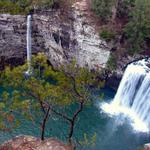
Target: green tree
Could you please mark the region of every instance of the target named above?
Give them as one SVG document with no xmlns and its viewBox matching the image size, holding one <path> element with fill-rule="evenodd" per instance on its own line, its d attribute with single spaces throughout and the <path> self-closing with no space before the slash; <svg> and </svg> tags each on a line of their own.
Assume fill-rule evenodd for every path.
<svg viewBox="0 0 150 150">
<path fill-rule="evenodd" d="M 5 95 L 9 95 L 5 98 L 2 98 L 4 105 L 2 103 L 2 107 L 7 106 L 8 107 L 7 112 L 11 112 L 14 116 L 20 114 L 27 118 L 26 119 L 30 120 L 34 123 L 38 123 L 41 129 L 41 139 L 44 140 L 45 134 L 45 130 L 47 122 L 50 116 L 53 115 L 60 117 L 68 122 L 70 127 L 69 128 L 68 139 L 69 143 L 72 143 L 72 139 L 74 131 L 74 127 L 79 114 L 83 111 L 84 106 L 91 101 L 91 93 L 90 86 L 97 83 L 96 80 L 96 72 L 92 73 L 85 68 L 79 68 L 74 64 L 59 68 L 55 72 L 52 67 L 47 64 L 47 57 L 41 53 L 36 56 L 33 59 L 32 65 L 33 69 L 33 75 L 29 76 L 24 75 L 25 70 L 26 72 L 27 66 L 25 65 L 21 66 L 11 69 L 7 68 L 2 72 L 0 76 L 1 82 L 6 89 L 12 89 L 5 91 Z M 62 109 L 70 106 L 71 104 L 75 104 L 78 106 L 75 111 L 70 114 L 70 112 L 64 113 Z M 102 83 L 98 85 L 101 87 L 103 85 Z M 36 117 L 40 119 L 40 121 L 37 121 Z"/>
<path fill-rule="evenodd" d="M 117 15 L 118 18 L 122 19 L 123 16 L 123 19 L 129 18 L 130 11 L 131 11 L 134 6 L 135 2 L 135 0 L 119 0 L 118 4 Z"/>
<path fill-rule="evenodd" d="M 96 13 L 103 21 L 110 22 L 115 22 L 116 17 L 120 18 L 124 17 L 124 19 L 128 18 L 129 13 L 132 7 L 134 6 L 135 0 L 93 0 L 93 9 Z"/>
<path fill-rule="evenodd" d="M 114 4 L 114 0 L 93 0 L 93 6 L 92 6 L 94 11 L 95 11 L 98 16 L 103 20 L 101 21 L 109 21 L 111 19 L 112 15 L 112 7 Z"/>
<path fill-rule="evenodd" d="M 150 39 L 150 6 L 150 1 L 148 0 L 136 0 L 135 3 L 135 5 L 131 13 L 131 18 L 125 29 L 125 32 L 127 36 L 129 45 L 130 52 L 134 53 L 138 52 L 142 49 L 146 49 L 147 45 L 146 41 L 149 41 Z"/>
<path fill-rule="evenodd" d="M 8 13 L 6 12 L 13 14 L 26 14 L 30 12 L 31 10 L 36 9 L 42 9 L 49 8 L 57 1 L 58 3 L 58 0 L 0 0 L 0 12 L 3 13 Z"/>
</svg>

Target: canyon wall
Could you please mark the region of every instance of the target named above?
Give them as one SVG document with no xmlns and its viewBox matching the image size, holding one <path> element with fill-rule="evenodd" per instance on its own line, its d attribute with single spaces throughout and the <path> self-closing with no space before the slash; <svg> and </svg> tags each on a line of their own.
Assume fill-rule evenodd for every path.
<svg viewBox="0 0 150 150">
<path fill-rule="evenodd" d="M 16 65 L 24 63 L 24 62 L 26 55 L 26 18 L 25 16 L 17 15 L 1 14 L 0 17 L 0 69 L 1 69 L 7 64 L 11 64 Z M 32 44 L 33 52 L 34 53 L 41 51 L 43 46 L 42 43 L 37 43 L 37 39 L 39 39 L 40 38 L 40 41 L 42 41 L 42 37 L 41 39 L 38 35 L 37 32 L 33 32 Z"/>
<path fill-rule="evenodd" d="M 55 10 L 40 11 L 36 11 L 32 16 L 32 54 L 42 51 L 46 53 L 49 59 L 51 64 L 56 66 L 57 65 L 66 63 L 71 61 L 75 59 L 79 66 L 87 66 L 91 69 L 97 69 L 104 68 L 109 58 L 110 53 L 109 49 L 104 41 L 100 39 L 98 33 L 95 28 L 91 23 L 87 15 L 86 11 L 86 7 L 82 6 L 82 10 L 77 4 L 72 6 L 72 9 L 68 11 L 64 11 L 59 9 Z M 18 15 L 0 14 L 0 68 L 7 64 L 12 64 L 16 65 L 24 62 L 26 55 L 26 16 Z"/>
</svg>

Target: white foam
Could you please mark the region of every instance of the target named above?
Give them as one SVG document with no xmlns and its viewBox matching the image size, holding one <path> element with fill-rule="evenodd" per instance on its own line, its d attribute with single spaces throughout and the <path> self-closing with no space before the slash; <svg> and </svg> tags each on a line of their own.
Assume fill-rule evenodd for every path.
<svg viewBox="0 0 150 150">
<path fill-rule="evenodd" d="M 135 131 L 140 132 L 149 132 L 149 129 L 145 123 L 141 120 L 137 116 L 132 110 L 126 107 L 120 106 L 116 103 L 112 102 L 113 103 L 108 104 L 110 103 L 102 103 L 101 106 L 100 106 L 103 111 L 111 116 L 115 116 L 115 115 L 117 116 L 118 114 L 118 116 L 122 113 L 131 120 L 131 125 Z"/>
<path fill-rule="evenodd" d="M 117 114 L 122 113 L 131 118 L 132 122 L 132 125 L 136 131 L 148 132 L 150 129 L 150 81 L 150 72 L 144 60 L 141 61 L 136 62 L 138 63 L 133 63 L 127 66 L 126 70 L 120 83 L 119 87 L 112 103 L 103 105 L 102 108 L 104 111 L 110 114 Z"/>
</svg>

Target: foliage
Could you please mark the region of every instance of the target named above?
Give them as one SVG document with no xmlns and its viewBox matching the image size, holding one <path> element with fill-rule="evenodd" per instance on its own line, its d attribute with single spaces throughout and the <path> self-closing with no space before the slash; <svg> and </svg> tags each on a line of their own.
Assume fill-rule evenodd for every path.
<svg viewBox="0 0 150 150">
<path fill-rule="evenodd" d="M 107 62 L 107 68 L 111 70 L 115 70 L 117 66 L 117 60 L 113 54 L 111 56 L 110 54 L 109 60 Z"/>
<path fill-rule="evenodd" d="M 150 1 L 148 0 L 93 0 L 93 9 L 100 18 L 105 21 L 105 23 L 109 22 L 108 23 L 112 22 L 114 25 L 116 22 L 116 26 L 114 26 L 114 31 L 117 26 L 118 28 L 117 24 L 119 23 L 120 27 L 124 29 L 117 35 L 121 34 L 126 36 L 123 36 L 126 41 L 125 43 L 122 43 L 122 46 L 126 46 L 124 47 L 130 51 L 127 51 L 131 54 L 138 53 L 143 50 L 148 50 L 150 39 Z M 101 37 L 104 37 L 104 39 L 108 39 L 112 37 L 113 39 L 113 34 L 111 34 L 107 31 L 105 30 L 100 33 Z"/>
<path fill-rule="evenodd" d="M 123 17 L 127 18 L 129 15 L 129 13 L 132 7 L 134 6 L 135 0 L 93 0 L 93 9 L 100 18 L 104 21 L 110 21 L 111 19 L 114 7 L 116 7 L 117 11 L 116 10 L 117 16 L 118 17 L 120 18 Z"/>
<path fill-rule="evenodd" d="M 115 32 L 106 28 L 102 29 L 102 30 L 99 35 L 101 35 L 99 36 L 108 42 L 115 38 Z"/>
<path fill-rule="evenodd" d="M 117 16 L 120 18 L 125 17 L 125 18 L 129 17 L 129 12 L 131 11 L 132 7 L 134 7 L 135 0 L 120 0 L 118 5 Z"/>
<path fill-rule="evenodd" d="M 146 40 L 149 41 L 150 39 L 150 6 L 150 1 L 148 0 L 136 0 L 135 2 L 135 6 L 132 11 L 131 14 L 131 18 L 125 29 L 126 36 L 127 36 L 130 47 L 129 48 L 130 52 L 133 53 L 139 52 L 142 48 L 146 48 Z"/>
<path fill-rule="evenodd" d="M 3 13 L 19 14 L 25 14 L 29 13 L 32 9 L 36 9 L 47 8 L 52 6 L 56 0 L 0 0 L 0 12 Z"/>
<path fill-rule="evenodd" d="M 10 89 L 12 90 L 7 90 L 3 93 L 4 97 L 1 102 L 0 107 L 8 108 L 6 112 L 11 112 L 14 116 L 20 114 L 29 120 L 33 122 L 33 123 L 38 123 L 40 127 L 41 129 L 41 139 L 44 140 L 44 133 L 46 126 L 47 121 L 50 116 L 49 114 L 58 116 L 62 118 L 67 121 L 70 125 L 69 134 L 69 140 L 71 140 L 73 135 L 74 127 L 77 118 L 79 114 L 83 109 L 84 105 L 88 103 L 91 99 L 90 85 L 91 86 L 96 83 L 96 73 L 91 73 L 88 69 L 84 68 L 78 68 L 74 62 L 70 65 L 58 68 L 59 71 L 54 71 L 51 66 L 47 65 L 47 58 L 44 54 L 40 53 L 37 56 L 33 57 L 32 65 L 33 73 L 31 76 L 26 76 L 25 72 L 27 69 L 27 65 L 19 66 L 12 69 L 8 67 L 0 74 L 0 81 L 6 89 Z M 64 109 L 75 102 L 78 107 L 75 112 L 64 114 L 63 107 Z M 37 118 L 39 118 L 37 122 Z"/>
<path fill-rule="evenodd" d="M 105 22 L 109 20 L 110 20 L 112 14 L 112 10 L 111 10 L 113 3 L 114 5 L 114 0 L 93 0 L 93 6 L 92 7 L 93 9 L 96 13 L 102 20 L 102 21 L 106 21 Z"/>
<path fill-rule="evenodd" d="M 8 12 L 12 14 L 18 14 L 22 11 L 20 6 L 16 3 L 11 2 L 13 1 L 5 0 L 0 0 L 0 11 L 1 13 L 6 12 Z"/>
<path fill-rule="evenodd" d="M 0 130 L 2 131 L 6 131 L 6 132 L 10 131 L 15 128 L 17 128 L 20 122 L 19 121 L 12 112 L 9 108 L 7 110 L 8 105 L 9 104 L 5 102 L 7 101 L 9 97 L 9 93 L 5 92 L 4 92 L 1 97 L 2 99 L 0 102 Z"/>
<path fill-rule="evenodd" d="M 80 140 L 79 143 L 80 144 L 82 148 L 86 149 L 90 147 L 94 147 L 95 146 L 96 138 L 97 136 L 95 132 L 93 135 L 94 136 L 88 137 L 89 136 L 85 133 L 84 132 L 83 139 L 84 140 Z"/>
</svg>

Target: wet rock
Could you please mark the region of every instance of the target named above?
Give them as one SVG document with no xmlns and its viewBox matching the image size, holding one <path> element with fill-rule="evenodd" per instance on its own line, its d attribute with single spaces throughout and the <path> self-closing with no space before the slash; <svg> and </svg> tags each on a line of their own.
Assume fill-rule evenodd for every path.
<svg viewBox="0 0 150 150">
<path fill-rule="evenodd" d="M 150 150 L 150 143 L 146 143 L 148 144 L 145 144 L 143 150 Z"/>
</svg>

